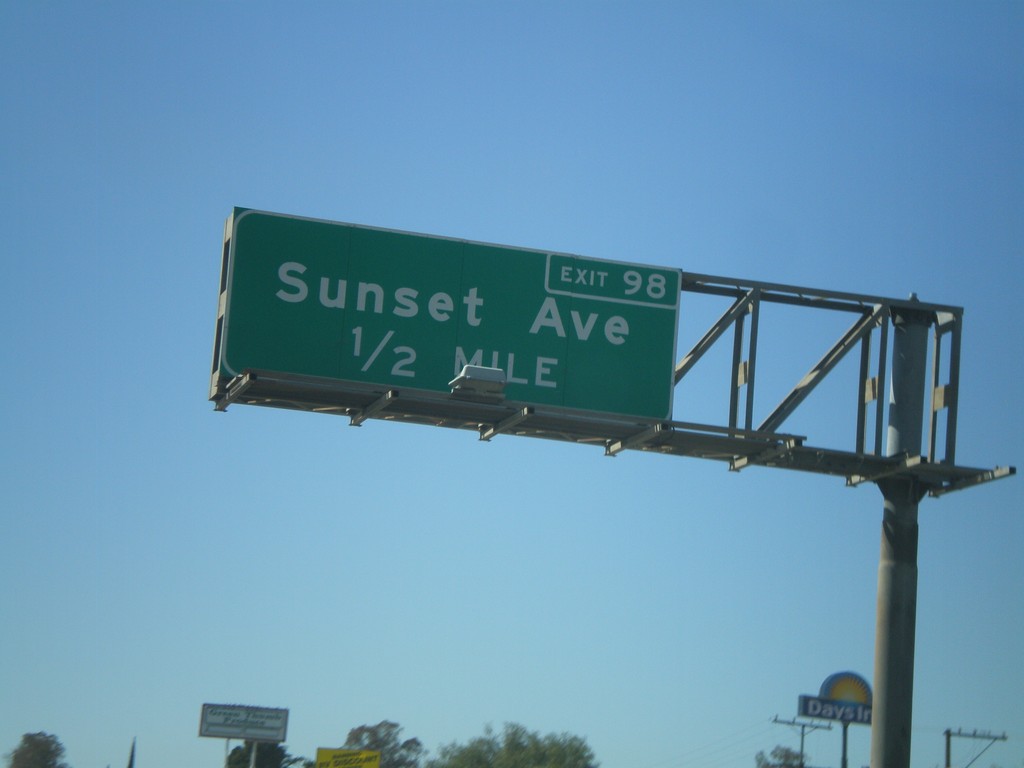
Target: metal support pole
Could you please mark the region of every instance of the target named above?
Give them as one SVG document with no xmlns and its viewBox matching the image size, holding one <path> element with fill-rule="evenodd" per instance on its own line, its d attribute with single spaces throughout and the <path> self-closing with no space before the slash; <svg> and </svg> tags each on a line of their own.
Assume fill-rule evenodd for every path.
<svg viewBox="0 0 1024 768">
<path fill-rule="evenodd" d="M 917 589 L 918 505 L 924 491 L 913 477 L 878 480 L 878 486 L 883 495 L 884 507 L 878 580 L 871 752 L 871 768 L 909 768 L 910 762 Z M 894 339 L 887 452 L 889 456 L 919 456 L 921 451 L 928 334 L 931 318 L 930 314 L 902 307 L 893 314 Z"/>
</svg>

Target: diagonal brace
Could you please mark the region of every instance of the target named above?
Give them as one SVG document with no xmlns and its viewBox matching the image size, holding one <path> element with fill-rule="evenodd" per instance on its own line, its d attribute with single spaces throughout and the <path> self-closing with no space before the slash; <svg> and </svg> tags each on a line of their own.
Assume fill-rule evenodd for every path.
<svg viewBox="0 0 1024 768">
<path fill-rule="evenodd" d="M 728 329 L 732 325 L 750 311 L 750 307 L 757 294 L 757 290 L 751 290 L 743 296 L 737 299 L 733 304 L 722 316 L 705 334 L 689 353 L 683 357 L 675 367 L 674 381 L 677 385 L 685 375 Z"/>
<path fill-rule="evenodd" d="M 776 409 L 772 412 L 758 428 L 758 431 L 774 432 L 795 410 L 799 405 L 854 346 L 885 320 L 887 309 L 886 305 L 876 305 L 872 312 L 861 317 L 803 378 Z"/>
</svg>

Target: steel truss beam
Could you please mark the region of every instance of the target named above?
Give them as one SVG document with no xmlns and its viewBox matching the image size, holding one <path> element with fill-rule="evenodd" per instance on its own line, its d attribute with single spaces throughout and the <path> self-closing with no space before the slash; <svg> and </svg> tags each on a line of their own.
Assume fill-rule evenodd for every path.
<svg viewBox="0 0 1024 768">
<path fill-rule="evenodd" d="M 757 363 L 757 337 L 762 303 L 781 304 L 818 311 L 842 312 L 853 316 L 853 323 L 796 384 L 778 406 L 755 427 L 759 431 L 777 431 L 849 352 L 861 348 L 857 400 L 852 410 L 855 414 L 855 440 L 851 453 L 881 456 L 883 451 L 885 389 L 888 370 L 889 338 L 892 317 L 909 309 L 929 316 L 933 330 L 932 350 L 931 413 L 927 454 L 924 461 L 954 465 L 958 412 L 959 366 L 963 309 L 959 307 L 921 302 L 914 297 L 904 300 L 683 272 L 682 291 L 733 298 L 732 304 L 675 367 L 675 380 L 678 385 L 697 363 L 732 327 L 734 332 L 728 425 L 739 427 L 739 389 L 746 389 L 746 402 L 742 427 L 754 430 L 753 416 Z M 871 375 L 872 339 L 878 337 L 876 373 Z M 746 317 L 750 317 L 749 341 L 743 345 Z M 869 427 L 875 438 L 868 444 Z M 944 429 L 944 441 L 937 439 Z"/>
</svg>

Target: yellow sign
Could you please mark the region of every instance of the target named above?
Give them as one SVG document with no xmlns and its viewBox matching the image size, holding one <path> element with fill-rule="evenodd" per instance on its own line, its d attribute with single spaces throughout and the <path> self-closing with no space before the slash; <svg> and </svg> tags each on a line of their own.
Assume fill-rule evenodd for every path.
<svg viewBox="0 0 1024 768">
<path fill-rule="evenodd" d="M 316 768 L 380 768 L 381 753 L 376 751 L 318 748 L 316 756 Z"/>
</svg>

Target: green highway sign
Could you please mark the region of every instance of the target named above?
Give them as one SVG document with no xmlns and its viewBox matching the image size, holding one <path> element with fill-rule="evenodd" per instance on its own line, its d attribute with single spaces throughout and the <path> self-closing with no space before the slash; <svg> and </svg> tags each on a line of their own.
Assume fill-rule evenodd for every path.
<svg viewBox="0 0 1024 768">
<path fill-rule="evenodd" d="M 215 374 L 225 381 L 251 369 L 400 388 L 444 392 L 466 364 L 503 370 L 506 401 L 658 419 L 671 417 L 674 364 L 681 275 L 675 270 L 310 219 L 236 208 L 229 223 L 226 261 L 222 282 L 224 307 L 214 364 Z"/>
</svg>

